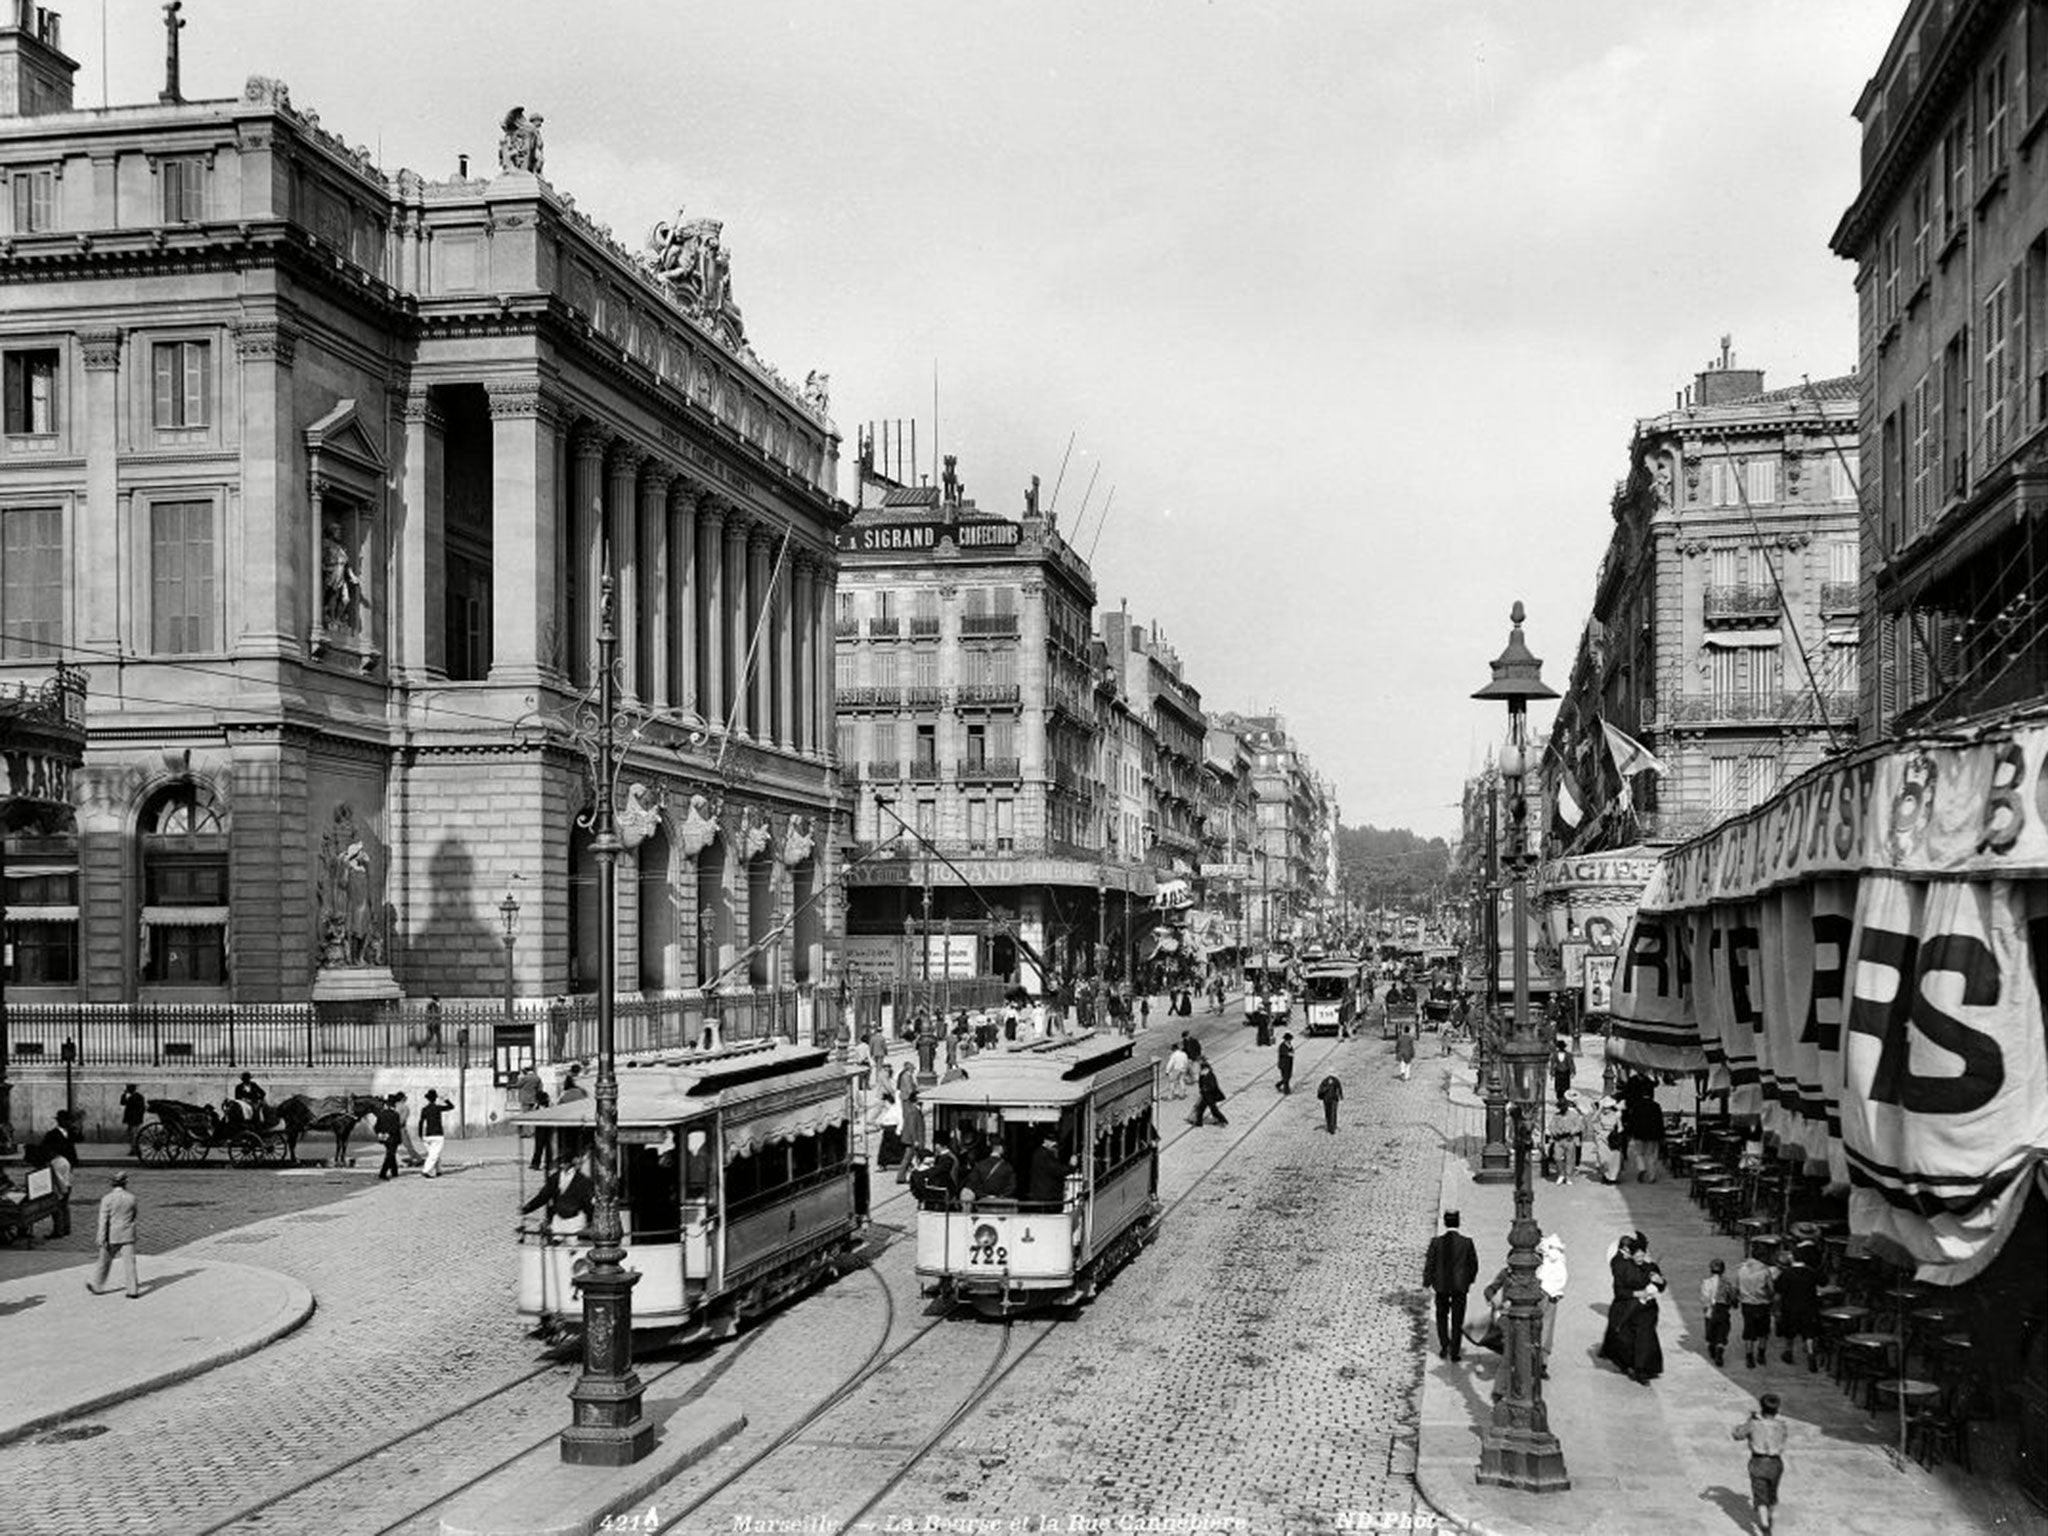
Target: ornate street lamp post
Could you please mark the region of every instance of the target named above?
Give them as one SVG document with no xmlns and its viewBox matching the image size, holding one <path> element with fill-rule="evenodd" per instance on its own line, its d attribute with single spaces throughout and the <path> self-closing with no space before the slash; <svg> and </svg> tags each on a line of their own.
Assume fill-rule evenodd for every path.
<svg viewBox="0 0 2048 1536">
<path fill-rule="evenodd" d="M 613 770 L 616 648 L 613 577 L 607 571 L 601 583 L 595 784 L 590 826 L 598 869 L 600 962 L 598 997 L 598 1072 L 594 1099 L 596 1140 L 594 1217 L 588 1269 L 575 1280 L 583 1296 L 584 1368 L 571 1393 L 573 1423 L 560 1435 L 561 1458 L 569 1463 L 616 1466 L 638 1462 L 652 1448 L 655 1426 L 642 1412 L 642 1384 L 632 1368 L 631 1292 L 639 1274 L 625 1269 L 618 1201 L 618 1085 L 614 1052 L 616 972 L 616 863 L 623 846 L 615 823 Z"/>
<path fill-rule="evenodd" d="M 1487 991 L 1477 1072 L 1484 1109 L 1484 1137 L 1477 1180 L 1485 1183 L 1502 1182 L 1512 1177 L 1511 1153 L 1507 1143 L 1508 1107 L 1501 1072 L 1502 1019 L 1498 1005 L 1500 940 L 1499 927 L 1500 857 L 1498 833 L 1499 787 L 1490 772 L 1487 779 L 1487 821 L 1484 925 Z"/>
<path fill-rule="evenodd" d="M 1491 1422 L 1482 1435 L 1477 1482 L 1538 1492 L 1561 1491 L 1570 1487 L 1560 1443 L 1550 1430 L 1538 1372 L 1542 1293 L 1536 1278 L 1540 1230 L 1533 1216 L 1532 1121 L 1541 1108 L 1546 1044 L 1530 1030 L 1527 937 L 1527 806 L 1523 788 L 1527 770 L 1526 710 L 1529 700 L 1559 697 L 1540 680 L 1540 661 L 1527 650 L 1523 637 L 1524 607 L 1518 600 L 1511 609 L 1512 630 L 1504 652 L 1491 663 L 1493 680 L 1472 697 L 1505 700 L 1510 714 L 1510 738 L 1502 763 L 1509 800 L 1509 844 L 1507 860 L 1511 889 L 1513 1011 L 1510 1035 L 1499 1051 L 1514 1112 L 1515 1152 L 1514 1219 L 1510 1231 L 1504 1365 L 1505 1389 L 1495 1398 Z"/>
</svg>

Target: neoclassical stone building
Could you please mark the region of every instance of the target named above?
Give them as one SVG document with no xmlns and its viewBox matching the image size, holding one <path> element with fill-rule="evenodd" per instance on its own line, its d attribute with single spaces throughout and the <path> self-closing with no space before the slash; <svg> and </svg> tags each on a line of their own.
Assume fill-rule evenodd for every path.
<svg viewBox="0 0 2048 1536">
<path fill-rule="evenodd" d="M 629 994 L 817 983 L 841 917 L 832 868 L 838 834 L 832 693 L 837 451 L 821 377 L 792 388 L 748 349 L 715 221 L 662 225 L 648 254 L 629 253 L 544 180 L 538 117 L 509 113 L 495 173 L 440 182 L 380 170 L 261 77 L 234 99 L 75 111 L 53 17 L 11 0 L 0 23 L 0 366 L 0 680 L 41 677 L 60 659 L 90 674 L 89 744 L 71 827 L 11 826 L 9 933 L 38 936 L 15 1001 L 284 1001 L 393 995 L 498 996 L 506 964 L 499 905 L 509 887 L 520 905 L 513 966 L 526 997 L 594 989 L 598 962 L 596 866 L 578 820 L 593 792 L 584 745 L 603 580 L 616 585 L 622 757 L 612 778 L 630 849 L 619 865 L 618 985 Z"/>
</svg>

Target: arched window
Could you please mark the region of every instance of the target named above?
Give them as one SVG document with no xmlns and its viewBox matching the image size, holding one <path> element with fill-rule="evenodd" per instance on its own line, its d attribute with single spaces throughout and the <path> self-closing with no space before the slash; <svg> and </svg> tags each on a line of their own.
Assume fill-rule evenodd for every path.
<svg viewBox="0 0 2048 1536">
<path fill-rule="evenodd" d="M 638 847 L 638 926 L 639 988 L 644 992 L 662 991 L 671 984 L 670 958 L 676 943 L 676 921 L 670 894 L 670 840 L 665 830 L 656 829 Z"/>
<path fill-rule="evenodd" d="M 229 836 L 223 808 L 202 785 L 188 779 L 162 789 L 144 805 L 140 826 L 142 866 L 142 980 L 149 985 L 205 987 L 225 986 L 228 978 Z"/>
<path fill-rule="evenodd" d="M 574 994 L 593 991 L 598 987 L 601 950 L 598 864 L 594 851 L 592 833 L 578 825 L 572 833 L 569 848 L 569 967 L 570 989 Z"/>
</svg>

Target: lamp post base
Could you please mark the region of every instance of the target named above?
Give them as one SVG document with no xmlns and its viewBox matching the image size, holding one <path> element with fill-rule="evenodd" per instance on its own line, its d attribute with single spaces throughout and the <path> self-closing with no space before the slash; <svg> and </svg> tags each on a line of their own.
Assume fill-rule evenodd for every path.
<svg viewBox="0 0 2048 1536">
<path fill-rule="evenodd" d="M 1489 1427 L 1482 1432 L 1480 1460 L 1475 1476 L 1477 1483 L 1535 1492 L 1566 1492 L 1571 1486 L 1558 1439 L 1546 1430 Z"/>
<path fill-rule="evenodd" d="M 642 1412 L 643 1386 L 631 1363 L 631 1290 L 640 1276 L 612 1265 L 599 1265 L 576 1280 L 583 1294 L 585 1338 L 584 1370 L 571 1390 L 572 1424 L 559 1437 L 561 1460 L 575 1465 L 624 1466 L 638 1462 L 652 1450 L 655 1426 Z"/>
<path fill-rule="evenodd" d="M 1485 1098 L 1485 1140 L 1481 1151 L 1479 1167 L 1473 1178 L 1479 1183 L 1504 1183 L 1513 1179 L 1513 1160 L 1507 1140 L 1507 1122 L 1508 1116 L 1506 1100 L 1489 1095 Z"/>
</svg>

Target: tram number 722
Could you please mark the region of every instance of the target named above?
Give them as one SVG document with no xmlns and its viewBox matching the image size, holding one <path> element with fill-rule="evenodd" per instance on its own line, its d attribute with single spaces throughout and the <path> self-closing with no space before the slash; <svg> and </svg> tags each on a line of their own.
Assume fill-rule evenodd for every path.
<svg viewBox="0 0 2048 1536">
<path fill-rule="evenodd" d="M 1007 1248 L 998 1244 L 998 1230 L 991 1225 L 983 1224 L 976 1227 L 968 1251 L 968 1262 L 970 1266 L 987 1266 L 1004 1264 L 1007 1260 Z"/>
</svg>

